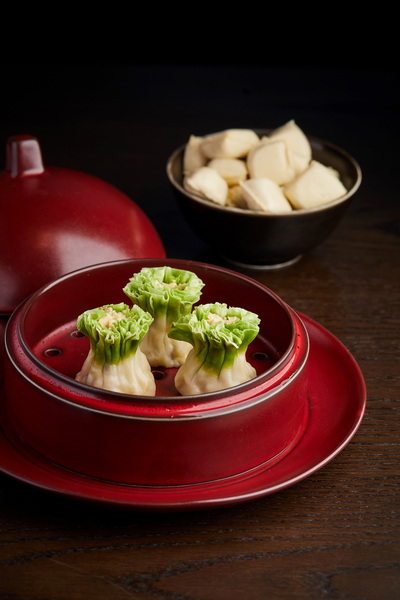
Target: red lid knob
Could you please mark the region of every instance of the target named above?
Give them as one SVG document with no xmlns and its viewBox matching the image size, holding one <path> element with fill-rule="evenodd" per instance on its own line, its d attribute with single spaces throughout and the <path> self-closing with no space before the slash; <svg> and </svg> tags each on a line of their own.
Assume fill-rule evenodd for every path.
<svg viewBox="0 0 400 600">
<path fill-rule="evenodd" d="M 40 146 L 38 141 L 35 137 L 28 135 L 11 136 L 7 141 L 6 160 L 6 168 L 10 173 L 12 177 L 36 175 L 44 172 Z"/>
</svg>

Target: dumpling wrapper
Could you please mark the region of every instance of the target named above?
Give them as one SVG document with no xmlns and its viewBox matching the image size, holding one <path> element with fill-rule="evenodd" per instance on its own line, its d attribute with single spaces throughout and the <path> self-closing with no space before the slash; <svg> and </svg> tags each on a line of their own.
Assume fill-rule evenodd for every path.
<svg viewBox="0 0 400 600">
<path fill-rule="evenodd" d="M 136 304 L 151 315 L 153 320 L 147 334 L 142 342 L 141 347 L 152 367 L 177 367 L 183 364 L 191 348 L 190 344 L 170 338 L 168 334 L 174 322 L 191 311 L 193 304 L 199 300 L 204 283 L 196 274 L 190 271 L 164 266 L 162 267 L 144 268 L 133 276 L 123 289 L 124 293 Z"/>
<path fill-rule="evenodd" d="M 240 181 L 244 181 L 248 175 L 246 164 L 243 160 L 234 158 L 217 158 L 212 160 L 206 165 L 210 168 L 216 170 L 223 179 L 227 182 L 228 186 L 237 185 Z"/>
<path fill-rule="evenodd" d="M 251 179 L 240 183 L 244 200 L 248 209 L 259 211 L 278 214 L 291 212 L 293 208 L 281 189 L 275 182 L 265 178 L 260 178 L 256 179 Z"/>
<path fill-rule="evenodd" d="M 297 125 L 293 119 L 282 126 L 274 130 L 269 136 L 270 141 L 284 141 L 288 149 L 305 157 L 309 162 L 312 157 L 312 149 L 309 141 L 307 137 Z"/>
<path fill-rule="evenodd" d="M 229 187 L 227 200 L 226 204 L 228 207 L 232 207 L 240 209 L 244 209 L 248 208 L 247 204 L 244 198 L 243 193 L 242 186 L 241 188 L 240 181 L 238 185 L 234 185 Z"/>
<path fill-rule="evenodd" d="M 259 143 L 259 137 L 253 130 L 247 129 L 230 129 L 205 136 L 201 145 L 202 152 L 208 159 L 221 158 L 240 158 L 246 156 L 253 147 Z"/>
<path fill-rule="evenodd" d="M 90 339 L 90 349 L 82 367 L 75 378 L 78 382 L 115 392 L 137 395 L 154 396 L 156 391 L 155 381 L 148 361 L 140 346 L 153 320 L 150 315 L 137 306 L 131 309 L 124 303 L 107 305 L 86 311 L 79 316 L 77 322 L 77 329 Z"/>
<path fill-rule="evenodd" d="M 346 188 L 338 177 L 335 171 L 323 165 L 317 161 L 313 160 L 307 170 L 301 174 L 285 187 L 285 194 L 295 209 L 311 209 L 328 203 L 339 198 L 347 193 Z"/>
<path fill-rule="evenodd" d="M 215 169 L 206 166 L 198 169 L 184 178 L 184 188 L 188 191 L 202 196 L 222 206 L 226 204 L 228 192 L 228 184 Z"/>
<path fill-rule="evenodd" d="M 185 147 L 183 158 L 183 171 L 184 175 L 189 174 L 206 165 L 207 159 L 201 150 L 201 145 L 203 138 L 197 136 L 191 135 L 188 142 Z"/>
<path fill-rule="evenodd" d="M 192 345 L 192 349 L 188 355 L 185 362 L 179 369 L 175 377 L 175 387 L 181 395 L 191 395 L 209 393 L 235 386 L 250 380 L 256 376 L 256 371 L 246 358 L 246 351 L 250 343 L 254 340 L 258 333 L 260 320 L 256 314 L 241 308 L 231 307 L 221 303 L 214 303 L 195 306 L 192 312 L 173 324 L 173 329 L 168 333 L 169 337 L 188 342 Z"/>
<path fill-rule="evenodd" d="M 268 141 L 260 144 L 251 150 L 247 158 L 247 165 L 250 178 L 254 179 L 265 178 L 274 181 L 277 185 L 282 185 L 287 183 L 293 179 L 295 175 L 294 165 L 290 161 L 285 141 Z"/>
<path fill-rule="evenodd" d="M 293 170 L 295 176 L 299 175 L 307 169 L 311 161 L 305 156 L 293 151 L 289 149 L 287 151 L 288 160 L 290 165 Z"/>
</svg>

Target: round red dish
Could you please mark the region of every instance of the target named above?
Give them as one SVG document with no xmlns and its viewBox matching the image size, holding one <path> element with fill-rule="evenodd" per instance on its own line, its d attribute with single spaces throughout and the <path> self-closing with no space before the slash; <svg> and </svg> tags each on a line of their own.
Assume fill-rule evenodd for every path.
<svg viewBox="0 0 400 600">
<path fill-rule="evenodd" d="M 36 293 L 13 313 L 6 330 L 5 401 L 3 405 L 3 427 L 10 438 L 22 439 L 36 452 L 60 466 L 82 475 L 115 483 L 148 486 L 183 486 L 251 475 L 283 459 L 302 434 L 308 418 L 307 387 L 309 342 L 307 332 L 300 318 L 270 290 L 246 276 L 219 267 L 182 260 L 137 259 L 103 264 L 80 270 L 65 276 Z M 243 384 L 219 392 L 180 397 L 173 387 L 173 371 L 157 369 L 157 396 L 153 398 L 112 393 L 78 383 L 73 379 L 88 353 L 88 339 L 74 336 L 76 319 L 86 309 L 124 300 L 122 289 L 131 276 L 145 266 L 160 266 L 165 265 L 194 271 L 205 283 L 200 302 L 222 302 L 256 312 L 261 320 L 259 335 L 248 350 L 248 357 L 257 369 L 258 376 Z"/>
<path fill-rule="evenodd" d="M 233 481 L 218 481 L 206 484 L 168 488 L 120 485 L 98 481 L 70 472 L 52 463 L 21 442 L 13 444 L 0 428 L 0 470 L 7 475 L 38 488 L 76 499 L 137 510 L 158 511 L 176 511 L 215 508 L 252 500 L 280 491 L 301 481 L 322 468 L 341 452 L 351 440 L 359 427 L 365 410 L 366 392 L 364 380 L 358 365 L 345 347 L 330 333 L 314 321 L 303 315 L 301 320 L 305 323 L 310 339 L 310 353 L 308 363 L 309 379 L 307 389 L 309 416 L 302 436 L 281 461 L 250 476 L 246 475 Z"/>
</svg>

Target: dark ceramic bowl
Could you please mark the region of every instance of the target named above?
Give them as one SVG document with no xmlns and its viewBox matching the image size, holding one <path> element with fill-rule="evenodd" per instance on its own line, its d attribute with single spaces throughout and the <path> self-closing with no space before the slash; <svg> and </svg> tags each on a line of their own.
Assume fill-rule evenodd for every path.
<svg viewBox="0 0 400 600">
<path fill-rule="evenodd" d="M 181 210 L 188 223 L 196 234 L 211 247 L 222 256 L 239 265 L 258 268 L 274 268 L 292 263 L 326 239 L 336 227 L 361 183 L 361 171 L 359 165 L 347 152 L 328 142 L 308 136 L 312 149 L 314 159 L 337 170 L 347 191 L 346 195 L 319 208 L 297 210 L 284 214 L 271 214 L 231 207 L 223 207 L 184 189 L 182 168 L 185 145 L 174 151 L 167 161 L 167 175 Z M 269 130 L 255 130 L 259 136 L 268 135 Z"/>
<path fill-rule="evenodd" d="M 1 405 L 1 421 L 6 434 L 25 454 L 37 453 L 59 467 L 94 479 L 133 485 L 162 486 L 179 486 L 251 475 L 274 464 L 288 454 L 300 438 L 308 420 L 307 384 L 309 341 L 307 331 L 298 315 L 267 288 L 247 277 L 219 267 L 182 260 L 137 259 L 102 264 L 76 271 L 46 286 L 25 301 L 11 316 L 6 330 L 5 397 Z M 256 312 L 261 318 L 260 333 L 248 349 L 247 359 L 256 367 L 257 376 L 246 383 L 214 393 L 181 397 L 174 388 L 175 369 L 153 369 L 157 386 L 156 397 L 134 396 L 110 392 L 76 382 L 74 378 L 87 355 L 89 344 L 87 338 L 77 335 L 76 318 L 84 310 L 111 302 L 126 301 L 122 288 L 131 276 L 145 266 L 166 265 L 195 271 L 205 284 L 200 302 L 220 301 Z"/>
</svg>

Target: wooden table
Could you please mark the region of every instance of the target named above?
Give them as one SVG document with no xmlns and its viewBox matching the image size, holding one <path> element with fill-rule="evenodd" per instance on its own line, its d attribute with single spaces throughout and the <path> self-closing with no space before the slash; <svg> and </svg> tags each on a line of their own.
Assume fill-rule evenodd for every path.
<svg viewBox="0 0 400 600">
<path fill-rule="evenodd" d="M 251 502 L 201 511 L 170 513 L 143 513 L 81 502 L 33 488 L 4 474 L 0 475 L 0 597 L 12 600 L 121 599 L 227 600 L 302 599 L 391 600 L 400 596 L 399 479 L 399 328 L 400 318 L 399 270 L 398 117 L 395 78 L 390 71 L 313 70 L 275 69 L 267 67 L 182 67 L 122 66 L 71 68 L 62 65 L 57 75 L 48 68 L 39 82 L 33 77 L 27 82 L 30 95 L 24 97 L 9 68 L 4 75 L 14 84 L 0 116 L 0 140 L 21 132 L 39 136 L 46 164 L 75 168 L 98 176 L 123 190 L 145 209 L 161 235 L 169 257 L 186 258 L 227 266 L 194 236 L 179 213 L 165 176 L 165 163 L 169 153 L 192 133 L 205 133 L 231 127 L 275 127 L 294 117 L 304 131 L 341 145 L 359 161 L 364 181 L 343 221 L 328 240 L 287 270 L 246 273 L 268 286 L 294 308 L 311 317 L 335 335 L 353 354 L 365 377 L 368 399 L 364 418 L 354 438 L 333 461 L 298 484 Z"/>
</svg>

